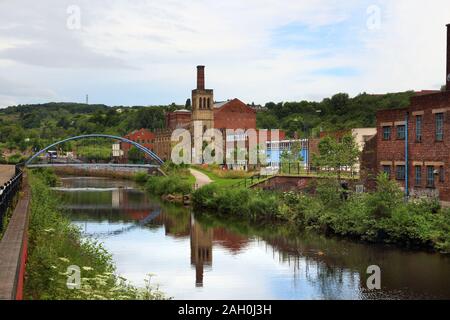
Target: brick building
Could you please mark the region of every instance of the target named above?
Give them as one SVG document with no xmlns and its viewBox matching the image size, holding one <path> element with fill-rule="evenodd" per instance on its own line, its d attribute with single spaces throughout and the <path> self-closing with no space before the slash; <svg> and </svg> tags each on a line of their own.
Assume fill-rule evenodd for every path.
<svg viewBox="0 0 450 320">
<path fill-rule="evenodd" d="M 447 48 L 447 83 L 445 91 L 427 94 L 420 94 L 412 97 L 410 106 L 402 109 L 384 110 L 377 112 L 377 133 L 376 142 L 372 143 L 376 146 L 376 158 L 377 170 L 373 173 L 386 172 L 392 179 L 396 179 L 409 195 L 413 197 L 428 196 L 438 196 L 442 201 L 450 203 L 450 64 L 450 48 Z M 447 35 L 448 47 L 450 44 L 450 25 L 447 25 Z"/>
<path fill-rule="evenodd" d="M 193 130 L 192 126 L 194 121 L 202 121 L 204 129 L 214 128 L 221 130 L 225 139 L 227 139 L 225 133 L 227 129 L 242 129 L 246 130 L 251 129 L 256 129 L 256 110 L 238 99 L 234 99 L 222 102 L 214 102 L 214 89 L 205 89 L 205 70 L 204 66 L 197 66 L 197 88 L 192 91 L 192 111 L 186 110 L 179 110 L 172 112 L 166 113 L 166 128 L 155 131 L 155 152 L 161 159 L 166 160 L 171 159 L 171 151 L 172 149 L 171 136 L 174 129 L 183 128 Z M 284 140 L 284 133 L 280 131 L 280 138 Z"/>
<path fill-rule="evenodd" d="M 154 151 L 155 138 L 155 134 L 147 129 L 143 129 L 133 131 L 123 137 L 127 139 L 136 142 L 150 150 Z M 128 159 L 128 153 L 132 146 L 130 143 L 120 142 L 120 149 L 121 151 L 120 156 L 124 159 Z M 112 149 L 114 150 L 114 144 Z M 114 156 L 114 151 L 113 153 Z"/>
</svg>

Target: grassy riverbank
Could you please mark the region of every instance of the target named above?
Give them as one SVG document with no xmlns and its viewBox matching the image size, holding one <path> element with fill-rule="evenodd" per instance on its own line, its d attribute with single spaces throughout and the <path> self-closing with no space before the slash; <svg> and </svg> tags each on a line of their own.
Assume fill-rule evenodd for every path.
<svg viewBox="0 0 450 320">
<path fill-rule="evenodd" d="M 134 180 L 145 187 L 148 192 L 154 195 L 163 196 L 171 195 L 176 196 L 181 196 L 190 194 L 193 190 L 193 187 L 195 183 L 195 178 L 190 174 L 188 166 L 180 165 L 176 165 L 170 162 L 166 162 L 161 169 L 168 175 L 164 176 L 151 176 L 145 173 L 139 173 L 134 175 Z"/>
<path fill-rule="evenodd" d="M 29 178 L 32 196 L 29 230 L 29 245 L 26 278 L 25 283 L 25 299 L 116 299 L 120 300 L 133 299 L 142 299 L 146 300 L 163 299 L 164 295 L 156 288 L 152 287 L 148 280 L 146 288 L 136 288 L 114 273 L 115 269 L 111 255 L 97 242 L 89 240 L 82 240 L 80 230 L 72 224 L 61 212 L 59 208 L 59 200 L 57 196 L 48 186 L 56 182 L 56 178 L 52 172 L 45 170 L 40 170 L 36 172 L 29 172 Z M 80 288 L 70 290 L 67 286 L 68 276 L 72 274 L 69 270 L 69 265 L 80 269 Z"/>
<path fill-rule="evenodd" d="M 220 170 L 217 166 L 211 165 L 206 167 L 198 166 L 194 166 L 195 169 L 205 174 L 214 182 L 211 183 L 221 188 L 231 187 L 238 184 L 248 178 L 252 176 L 252 173 L 250 173 L 243 171 L 224 170 Z"/>
<path fill-rule="evenodd" d="M 437 201 L 424 200 L 407 203 L 403 201 L 402 193 L 397 184 L 381 175 L 378 179 L 378 188 L 376 192 L 368 194 L 353 194 L 346 200 L 341 199 L 341 190 L 331 181 L 320 182 L 315 195 L 267 192 L 242 188 L 222 188 L 213 184 L 204 187 L 194 192 L 192 198 L 194 209 L 212 212 L 226 216 L 235 216 L 268 223 L 279 221 L 305 229 L 312 229 L 325 234 L 334 234 L 351 238 L 374 242 L 394 243 L 402 246 L 430 248 L 446 253 L 450 252 L 450 209 L 440 209 Z"/>
</svg>

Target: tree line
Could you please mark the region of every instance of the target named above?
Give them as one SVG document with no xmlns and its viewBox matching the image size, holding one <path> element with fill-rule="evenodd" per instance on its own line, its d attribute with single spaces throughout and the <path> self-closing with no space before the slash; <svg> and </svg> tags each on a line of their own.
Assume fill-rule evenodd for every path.
<svg viewBox="0 0 450 320">
<path fill-rule="evenodd" d="M 111 107 L 101 104 L 61 103 L 30 104 L 13 106 L 0 110 L 0 162 L 4 162 L 3 155 L 7 153 L 26 154 L 40 149 L 53 142 L 66 137 L 84 134 L 101 133 L 123 136 L 131 131 L 143 128 L 153 130 L 165 127 L 165 112 L 192 107 L 189 98 L 184 105 L 136 106 L 131 107 L 117 106 Z M 320 131 L 331 131 L 359 127 L 375 127 L 376 110 L 404 107 L 408 105 L 413 92 L 405 92 L 382 95 L 373 95 L 364 93 L 352 98 L 348 94 L 340 93 L 319 102 L 306 101 L 294 102 L 267 102 L 263 108 L 258 108 L 257 117 L 257 128 L 272 129 L 283 129 L 289 137 L 304 137 L 317 136 Z"/>
</svg>

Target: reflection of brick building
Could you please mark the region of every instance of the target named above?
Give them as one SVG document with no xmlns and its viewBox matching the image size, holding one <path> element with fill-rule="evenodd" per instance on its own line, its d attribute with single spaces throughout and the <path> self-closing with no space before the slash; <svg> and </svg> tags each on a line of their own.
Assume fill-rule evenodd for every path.
<svg viewBox="0 0 450 320">
<path fill-rule="evenodd" d="M 450 132 L 450 47 L 447 51 L 447 84 L 446 91 L 428 94 L 420 94 L 412 97 L 410 106 L 404 109 L 382 110 L 377 113 L 376 172 L 385 172 L 393 179 L 397 180 L 402 187 L 406 187 L 406 180 L 410 195 L 414 196 L 429 195 L 438 195 L 442 201 L 450 202 L 450 187 L 449 183 L 450 159 L 450 146 L 449 142 Z M 450 46 L 450 25 L 447 25 L 447 41 Z"/>
<path fill-rule="evenodd" d="M 195 266 L 196 274 L 196 286 L 201 287 L 203 286 L 203 278 L 204 266 L 212 266 L 212 255 L 213 233 L 213 228 L 203 229 L 199 223 L 197 223 L 192 217 L 191 232 L 191 264 Z"/>
</svg>

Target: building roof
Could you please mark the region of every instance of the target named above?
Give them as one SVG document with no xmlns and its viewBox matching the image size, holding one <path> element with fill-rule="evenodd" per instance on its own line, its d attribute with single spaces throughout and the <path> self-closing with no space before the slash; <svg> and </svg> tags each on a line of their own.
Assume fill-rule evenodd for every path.
<svg viewBox="0 0 450 320">
<path fill-rule="evenodd" d="M 235 108 L 238 107 L 245 109 L 247 112 L 256 113 L 255 109 L 252 108 L 240 100 L 236 98 L 223 102 L 219 102 L 214 104 L 214 113 L 219 112 L 229 107 Z"/>
<path fill-rule="evenodd" d="M 228 101 L 216 102 L 213 107 L 217 109 L 219 109 L 231 101 L 229 99 Z"/>
<path fill-rule="evenodd" d="M 179 109 L 181 110 L 176 110 L 172 112 L 174 113 L 191 113 L 191 111 L 186 109 Z"/>
<path fill-rule="evenodd" d="M 439 90 L 422 90 L 420 91 L 416 91 L 414 92 L 416 96 L 419 96 L 438 93 L 442 92 Z"/>
</svg>

